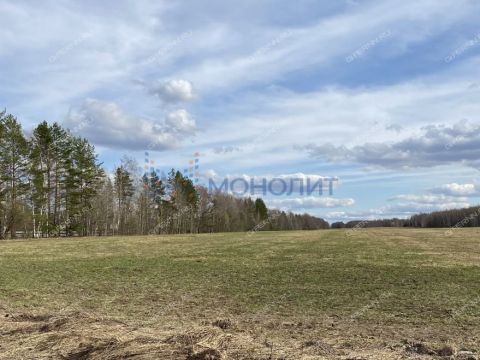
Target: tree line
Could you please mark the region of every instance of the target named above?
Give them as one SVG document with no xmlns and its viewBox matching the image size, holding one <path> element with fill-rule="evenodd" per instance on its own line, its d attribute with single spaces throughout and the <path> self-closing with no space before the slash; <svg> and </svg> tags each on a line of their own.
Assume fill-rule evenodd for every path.
<svg viewBox="0 0 480 360">
<path fill-rule="evenodd" d="M 267 208 L 262 199 L 240 198 L 222 192 L 210 193 L 205 187 L 197 186 L 180 172 L 172 169 L 166 179 L 161 179 L 155 171 L 139 175 L 139 165 L 132 159 L 124 158 L 111 175 L 103 169 L 93 146 L 86 139 L 76 136 L 56 123 L 50 124 L 44 121 L 35 128 L 30 137 L 26 137 L 19 122 L 14 116 L 3 111 L 0 115 L 0 239 L 18 237 L 87 236 L 221 232 L 242 231 L 320 229 L 328 228 L 329 224 L 322 219 L 305 214 L 300 215 Z"/>
<path fill-rule="evenodd" d="M 357 228 L 380 227 L 403 227 L 426 228 L 433 228 L 476 227 L 480 227 L 480 207 L 473 207 L 458 209 L 453 209 L 428 213 L 416 214 L 407 219 L 401 219 L 395 218 L 391 219 L 369 220 L 360 220 L 350 221 L 346 223 L 342 222 L 336 222 L 331 224 L 331 228 Z"/>
<path fill-rule="evenodd" d="M 0 239 L 18 237 L 86 236 L 193 233 L 275 230 L 310 230 L 330 228 L 329 223 L 320 218 L 305 214 L 297 214 L 267 208 L 262 199 L 240 198 L 224 192 L 209 192 L 205 187 L 196 185 L 180 172 L 172 169 L 166 178 L 162 178 L 154 171 L 141 174 L 136 160 L 124 158 L 111 174 L 103 169 L 93 146 L 85 139 L 76 136 L 56 123 L 50 124 L 44 121 L 35 128 L 30 136 L 26 137 L 19 122 L 14 116 L 3 111 L 0 115 Z M 359 220 L 333 223 L 331 228 L 386 227 L 463 227 L 480 226 L 480 207 L 464 208 L 414 215 L 408 219 Z"/>
<path fill-rule="evenodd" d="M 460 209 L 454 209 L 430 213 L 418 214 L 411 217 L 405 226 L 426 228 L 467 227 L 480 227 L 480 207 L 476 207 L 472 207 Z"/>
</svg>

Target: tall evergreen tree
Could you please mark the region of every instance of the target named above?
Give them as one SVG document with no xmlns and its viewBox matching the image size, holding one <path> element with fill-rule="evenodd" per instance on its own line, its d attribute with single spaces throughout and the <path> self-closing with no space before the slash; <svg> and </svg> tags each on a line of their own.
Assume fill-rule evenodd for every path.
<svg viewBox="0 0 480 360">
<path fill-rule="evenodd" d="M 133 181 L 129 172 L 122 166 L 121 166 L 116 169 L 115 174 L 115 178 L 114 183 L 116 192 L 117 200 L 118 217 L 117 220 L 117 227 L 120 234 L 126 234 L 127 232 L 126 226 L 127 220 L 127 215 L 130 208 L 132 198 L 134 194 L 135 190 L 133 185 Z"/>
<path fill-rule="evenodd" d="M 4 234 L 5 232 L 7 219 L 6 218 L 6 202 L 7 188 L 6 183 L 4 177 L 0 175 L 0 238 L 4 238 Z M 0 143 L 4 142 L 3 141 L 4 136 L 4 129 L 3 122 L 6 114 L 6 110 L 0 112 Z"/>
<path fill-rule="evenodd" d="M 267 219 L 268 217 L 268 211 L 267 207 L 264 202 L 261 198 L 257 198 L 255 201 L 255 210 L 256 216 L 258 221 L 263 221 Z"/>
<path fill-rule="evenodd" d="M 9 114 L 1 117 L 0 126 L 0 182 L 2 185 L 2 189 L 5 194 L 5 213 L 6 223 L 0 235 L 4 238 L 4 233 L 9 231 L 11 238 L 15 238 L 21 214 L 20 201 L 28 190 L 28 160 L 29 148 L 28 143 L 22 131 L 21 126 L 15 117 Z"/>
<path fill-rule="evenodd" d="M 150 174 L 145 173 L 142 178 L 142 191 L 140 192 L 136 202 L 139 221 L 138 224 L 140 233 L 145 234 L 162 232 L 159 225 L 162 221 L 166 207 L 167 202 L 165 198 L 166 191 L 165 190 L 165 185 L 153 169 Z"/>
<path fill-rule="evenodd" d="M 67 133 L 66 138 L 61 150 L 64 161 L 62 171 L 62 175 L 59 181 L 59 187 L 61 192 L 60 199 L 63 199 L 61 227 L 70 235 L 74 233 L 82 235 L 86 235 L 90 224 L 90 218 L 88 215 L 92 208 L 94 200 L 101 182 L 103 171 L 98 162 L 94 147 L 88 143 L 86 139 L 77 138 Z"/>
</svg>

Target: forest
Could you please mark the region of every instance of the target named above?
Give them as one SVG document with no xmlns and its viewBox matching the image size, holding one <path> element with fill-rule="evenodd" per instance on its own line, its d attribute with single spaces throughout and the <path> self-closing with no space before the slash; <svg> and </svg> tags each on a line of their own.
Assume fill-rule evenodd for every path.
<svg viewBox="0 0 480 360">
<path fill-rule="evenodd" d="M 328 228 L 329 224 L 322 219 L 305 214 L 301 215 L 268 209 L 262 199 L 238 198 L 226 193 L 209 193 L 205 187 L 194 185 L 191 179 L 172 168 L 167 179 L 162 179 L 154 172 L 139 174 L 139 167 L 133 159 L 123 158 L 120 165 L 110 173 L 103 168 L 93 146 L 85 139 L 75 136 L 55 122 L 51 125 L 44 121 L 35 128 L 30 137 L 26 137 L 19 122 L 14 116 L 3 111 L 0 115 L 0 238 L 75 236 L 131 235 L 246 231 L 253 232 L 264 230 L 308 230 Z"/>
<path fill-rule="evenodd" d="M 342 222 L 336 222 L 331 224 L 331 228 L 357 228 L 380 227 L 404 227 L 427 228 L 452 228 L 475 227 L 480 227 L 480 207 L 476 207 L 473 207 L 457 209 L 453 209 L 428 213 L 416 214 L 407 219 L 400 219 L 396 218 L 390 219 L 368 220 L 360 220 L 350 221 L 346 223 Z"/>
<path fill-rule="evenodd" d="M 3 111 L 0 115 L 0 238 L 74 236 L 131 235 L 220 232 L 275 230 L 310 230 L 330 228 L 329 223 L 323 219 L 306 214 L 297 214 L 267 208 L 263 200 L 239 197 L 219 191 L 212 193 L 173 168 L 166 178 L 162 178 L 154 171 L 142 174 L 140 168 L 134 159 L 124 157 L 117 168 L 110 173 L 102 167 L 94 148 L 87 140 L 76 136 L 56 123 L 51 125 L 44 121 L 35 128 L 30 137 L 26 137 L 19 122 L 14 116 Z M 408 219 L 359 220 L 333 223 L 331 228 L 397 227 L 469 227 L 480 226 L 480 207 L 473 207 L 414 215 Z"/>
</svg>

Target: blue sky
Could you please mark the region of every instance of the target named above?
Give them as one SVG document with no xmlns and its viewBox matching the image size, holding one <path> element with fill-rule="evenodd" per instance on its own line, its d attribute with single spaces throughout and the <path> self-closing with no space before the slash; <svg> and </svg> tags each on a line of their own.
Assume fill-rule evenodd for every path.
<svg viewBox="0 0 480 360">
<path fill-rule="evenodd" d="M 414 213 L 479 204 L 480 134 L 480 2 L 472 0 L 365 1 L 361 0 L 331 1 L 184 1 L 4 1 L 0 0 L 0 105 L 18 117 L 27 132 L 40 120 L 57 121 L 94 143 L 106 169 L 111 172 L 125 154 L 136 159 L 142 167 L 146 149 L 160 169 L 185 168 L 194 153 L 199 152 L 201 180 L 244 177 L 250 179 L 339 177 L 340 181 L 332 196 L 307 196 L 298 192 L 280 196 L 265 196 L 271 206 L 320 215 L 331 221 L 364 218 L 407 217 Z"/>
</svg>

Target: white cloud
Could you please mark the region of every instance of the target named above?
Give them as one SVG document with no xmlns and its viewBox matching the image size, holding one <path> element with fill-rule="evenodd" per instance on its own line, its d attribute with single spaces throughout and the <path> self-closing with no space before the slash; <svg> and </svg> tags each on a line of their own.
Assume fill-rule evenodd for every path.
<svg viewBox="0 0 480 360">
<path fill-rule="evenodd" d="M 407 194 L 405 195 L 398 195 L 390 199 L 391 201 L 396 200 L 401 201 L 405 201 L 409 204 L 426 205 L 432 205 L 441 207 L 446 208 L 452 204 L 464 204 L 468 203 L 468 199 L 465 197 L 456 197 L 448 196 L 443 194 L 435 195 L 430 194 L 422 195 Z"/>
<path fill-rule="evenodd" d="M 306 160 L 304 151 L 284 151 L 295 147 L 304 149 L 305 144 L 313 144 L 312 153 L 315 159 L 323 160 L 328 155 L 331 162 L 346 161 L 350 158 L 365 160 L 360 165 L 374 167 L 368 163 L 375 161 L 375 169 L 388 163 L 388 156 L 395 155 L 398 161 L 391 161 L 390 170 L 401 168 L 429 161 L 456 167 L 475 166 L 475 155 L 462 148 L 468 139 L 474 140 L 478 128 L 477 115 L 480 111 L 479 90 L 469 88 L 471 72 L 476 70 L 469 66 L 462 75 L 456 74 L 455 78 L 440 76 L 376 87 L 347 88 L 335 86 L 308 92 L 296 92 L 282 88 L 270 88 L 262 93 L 243 93 L 231 101 L 222 104 L 220 109 L 207 109 L 204 117 L 213 125 L 206 127 L 205 136 L 198 140 L 197 144 L 211 147 L 214 138 L 218 149 L 227 146 L 238 151 L 216 151 L 215 155 L 218 160 L 252 167 L 264 162 L 273 165 L 293 164 Z M 436 124 L 440 133 L 436 140 L 437 154 L 432 153 L 435 149 L 426 147 L 422 156 L 417 159 L 413 156 L 404 160 L 389 151 L 383 153 L 379 145 L 376 155 L 374 147 L 362 147 L 366 154 L 350 155 L 355 146 L 363 146 L 367 142 L 390 145 L 417 138 L 422 141 L 421 137 L 427 133 L 426 127 L 430 124 Z M 458 137 L 442 130 L 440 125 L 458 131 Z M 258 143 L 255 138 L 274 129 L 274 135 L 264 136 Z M 402 124 L 403 130 L 397 134 L 398 127 L 391 128 L 390 124 Z M 457 159 L 469 157 L 473 160 L 463 163 Z M 462 127 L 468 138 L 460 137 Z M 461 118 L 472 119 L 461 122 Z M 476 147 L 472 141 L 469 146 Z M 377 159 L 368 158 L 375 155 Z M 444 157 L 439 151 L 444 151 Z"/>
<path fill-rule="evenodd" d="M 361 45 L 389 29 L 395 29 L 394 34 L 380 46 L 387 54 L 400 54 L 407 51 L 408 47 L 444 31 L 456 22 L 469 15 L 469 11 L 474 11 L 475 5 L 464 0 L 460 3 L 450 0 L 441 3 L 430 0 L 419 1 L 413 6 L 403 1 L 392 0 L 384 3 L 366 3 L 354 11 L 338 13 L 330 17 L 320 18 L 318 22 L 292 28 L 279 28 L 273 26 L 259 29 L 254 37 L 242 37 L 234 42 L 229 39 L 230 33 L 226 32 L 223 43 L 229 45 L 227 53 L 222 47 L 223 56 L 209 56 L 182 71 L 182 75 L 192 80 L 205 91 L 222 91 L 247 87 L 253 84 L 269 84 L 285 74 L 294 71 L 320 65 L 328 66 L 337 61 L 344 61 L 345 57 Z M 290 35 L 274 47 L 267 44 L 276 44 L 285 32 Z M 258 53 L 265 45 L 269 50 Z M 448 16 L 444 15 L 448 10 Z"/>
<path fill-rule="evenodd" d="M 188 102 L 197 99 L 197 95 L 194 90 L 192 83 L 186 80 L 179 79 L 177 80 L 172 80 L 155 85 L 150 87 L 149 90 L 150 93 L 158 97 L 162 102 L 166 104 L 182 102 Z"/>
<path fill-rule="evenodd" d="M 343 146 L 338 146 L 328 143 L 320 145 L 311 144 L 304 147 L 312 156 L 330 161 L 340 161 L 351 162 L 390 168 L 431 167 L 446 164 L 455 164 L 460 163 L 476 168 L 480 167 L 480 125 L 471 123 L 467 121 L 461 121 L 452 126 L 434 125 L 423 127 L 421 135 L 415 135 L 393 143 L 377 142 L 367 143 L 350 148 Z"/>
<path fill-rule="evenodd" d="M 439 187 L 432 189 L 431 192 L 434 193 L 447 195 L 454 196 L 463 196 L 461 197 L 470 196 L 479 196 L 480 192 L 477 188 L 475 184 L 463 184 L 452 183 L 448 184 L 445 184 Z"/>
<path fill-rule="evenodd" d="M 164 122 L 159 122 L 127 114 L 118 104 L 111 102 L 104 102 L 94 99 L 87 99 L 79 109 L 71 109 L 64 123 L 73 133 L 77 133 L 87 138 L 95 144 L 110 148 L 130 150 L 164 150 L 174 148 L 187 136 L 195 134 L 195 122 L 185 110 L 179 110 L 168 114 Z"/>
<path fill-rule="evenodd" d="M 193 135 L 196 130 L 196 123 L 190 113 L 183 109 L 181 109 L 168 113 L 165 120 L 165 124 L 170 132 L 181 135 Z"/>
<path fill-rule="evenodd" d="M 381 209 L 386 215 L 391 214 L 397 214 L 405 216 L 411 215 L 417 213 L 437 211 L 468 207 L 471 205 L 467 197 L 448 196 L 443 194 L 424 194 L 420 195 L 410 194 L 403 194 L 391 198 L 390 201 L 395 201 L 395 204 L 385 206 Z"/>
<path fill-rule="evenodd" d="M 330 212 L 325 215 L 325 218 L 331 220 L 340 220 L 345 221 L 366 219 L 371 220 L 391 218 L 408 218 L 413 215 L 420 213 L 426 213 L 445 210 L 470 207 L 471 205 L 466 197 L 447 196 L 442 194 L 438 195 L 426 194 L 421 195 L 409 194 L 401 194 L 389 199 L 395 203 L 384 206 L 365 210 L 349 211 L 340 211 Z"/>
</svg>

